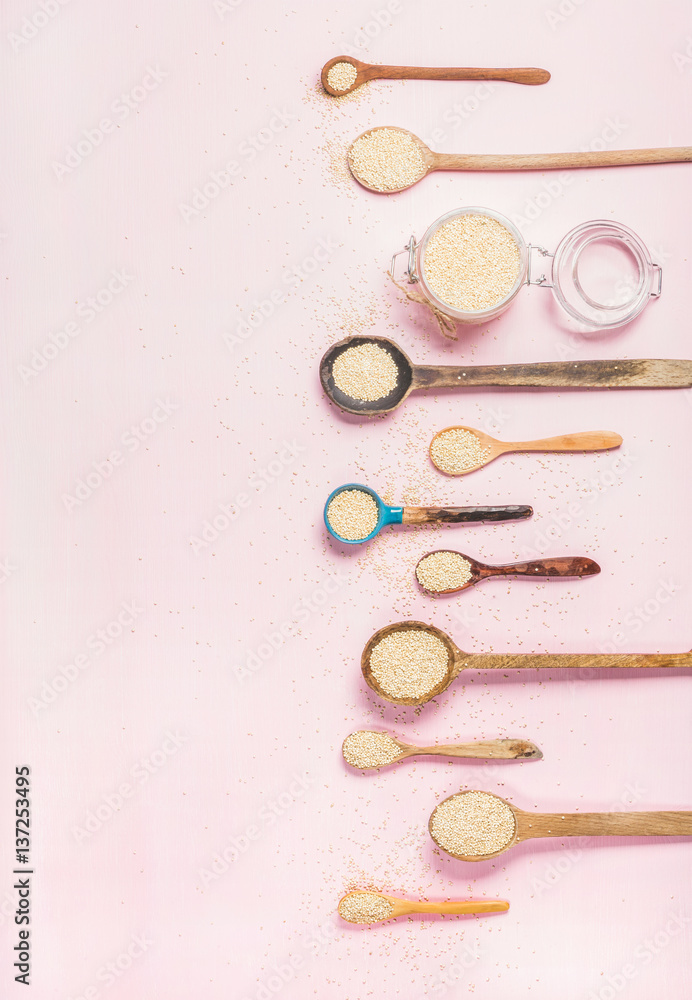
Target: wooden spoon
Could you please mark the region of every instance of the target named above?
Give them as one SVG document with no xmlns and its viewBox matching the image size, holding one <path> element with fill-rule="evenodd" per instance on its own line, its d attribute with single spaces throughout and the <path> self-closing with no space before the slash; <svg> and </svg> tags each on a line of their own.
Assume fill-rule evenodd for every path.
<svg viewBox="0 0 692 1000">
<path fill-rule="evenodd" d="M 692 160 L 692 147 L 663 147 L 644 149 L 591 151 L 544 154 L 446 154 L 433 152 L 419 137 L 405 129 L 394 126 L 380 126 L 363 132 L 353 143 L 380 129 L 396 130 L 411 138 L 420 151 L 422 163 L 418 177 L 400 186 L 394 186 L 395 177 L 385 191 L 370 185 L 354 168 L 350 150 L 348 158 L 349 166 L 354 177 L 365 188 L 379 194 L 390 194 L 405 190 L 433 171 L 444 170 L 476 171 L 543 170 L 636 165 L 676 162 L 688 162 Z M 417 156 L 411 165 L 414 170 L 419 160 Z"/>
<path fill-rule="evenodd" d="M 507 68 L 501 69 L 392 66 L 369 64 L 348 56 L 337 56 L 326 63 L 321 72 L 321 82 L 326 92 L 333 96 L 343 96 L 365 83 L 375 79 L 411 79 L 457 81 L 471 81 L 494 80 L 529 85 L 540 85 L 548 82 L 551 75 L 547 70 L 536 68 Z M 336 90 L 328 83 L 328 75 L 331 68 L 337 63 L 349 63 L 356 69 L 357 75 L 353 83 L 344 90 Z"/>
<path fill-rule="evenodd" d="M 492 386 L 522 388 L 688 388 L 692 386 L 692 360 L 645 360 L 641 359 L 552 362 L 512 365 L 474 366 L 455 366 L 449 365 L 429 366 L 413 365 L 407 355 L 395 344 L 386 338 L 373 336 L 352 336 L 338 342 L 327 351 L 320 362 L 320 378 L 324 391 L 334 403 L 346 412 L 358 415 L 375 415 L 388 413 L 399 407 L 413 390 L 461 389 Z M 363 344 L 374 344 L 387 350 L 397 368 L 397 384 L 388 395 L 374 401 L 355 400 L 335 385 L 331 368 L 337 357 L 349 348 Z"/>
<path fill-rule="evenodd" d="M 386 626 L 375 633 L 366 644 L 361 657 L 361 668 L 367 684 L 382 698 L 395 704 L 406 705 L 422 705 L 445 690 L 463 669 L 487 670 L 538 669 L 613 668 L 683 668 L 692 666 L 692 653 L 652 654 L 470 654 L 460 650 L 446 633 L 436 627 L 416 621 L 410 620 Z M 393 632 L 408 629 L 422 630 L 440 639 L 448 650 L 448 667 L 446 676 L 425 694 L 416 698 L 403 698 L 394 696 L 382 688 L 372 674 L 370 658 L 374 646 L 383 638 Z"/>
<path fill-rule="evenodd" d="M 464 475 L 478 470 L 503 454 L 521 452 L 587 452 L 605 450 L 619 447 L 623 440 L 620 434 L 607 431 L 582 432 L 535 440 L 518 442 L 502 442 L 475 428 L 458 425 L 445 428 L 437 433 L 432 439 L 429 450 L 431 460 L 438 470 L 447 475 L 454 476 Z M 451 472 L 443 467 L 435 460 L 434 453 L 435 441 L 446 432 L 459 430 L 471 433 L 478 439 L 483 453 L 482 460 L 459 471 Z"/>
<path fill-rule="evenodd" d="M 503 912 L 509 909 L 509 902 L 504 900 L 475 900 L 430 902 L 409 900 L 391 896 L 387 894 L 370 890 L 354 890 L 344 895 L 338 905 L 338 911 L 342 919 L 349 920 L 342 912 L 342 905 L 348 902 L 352 897 L 356 897 L 361 893 L 367 893 L 368 896 L 377 895 L 390 904 L 391 910 L 388 914 L 376 922 L 413 914 L 457 915 L 482 913 Z M 349 923 L 370 924 L 367 920 L 356 920 L 350 919 Z"/>
<path fill-rule="evenodd" d="M 369 765 L 357 765 L 348 760 L 347 753 L 343 753 L 346 763 L 360 770 L 370 770 L 398 763 L 408 758 L 422 755 L 474 759 L 496 759 L 508 760 L 523 759 L 540 760 L 543 756 L 541 750 L 531 741 L 510 738 L 479 741 L 463 744 L 439 744 L 423 747 L 405 743 L 385 732 L 386 737 L 401 748 L 401 753 L 387 764 Z M 359 731 L 378 734 L 382 731 Z"/>
<path fill-rule="evenodd" d="M 607 812 L 560 814 L 543 814 L 523 811 L 500 797 L 493 795 L 495 799 L 509 808 L 514 815 L 515 823 L 514 834 L 503 847 L 489 854 L 463 855 L 450 852 L 433 834 L 433 823 L 437 810 L 443 803 L 434 810 L 429 821 L 429 832 L 438 847 L 460 860 L 469 861 L 484 861 L 497 857 L 516 844 L 526 840 L 544 838 L 618 836 L 624 837 L 671 836 L 692 836 L 692 811 L 657 811 L 625 813 L 621 812 Z M 462 792 L 449 797 L 444 802 L 470 793 Z"/>
<path fill-rule="evenodd" d="M 429 556 L 439 552 L 448 552 L 452 550 L 434 550 L 421 557 L 416 567 L 416 577 L 421 588 L 427 593 L 436 595 L 457 593 L 475 586 L 483 580 L 496 576 L 500 577 L 519 576 L 552 578 L 584 577 L 600 573 L 600 567 L 594 560 L 584 557 L 558 557 L 500 565 L 490 565 L 484 564 L 463 553 L 451 552 L 452 555 L 459 556 L 469 564 L 470 578 L 463 584 L 442 590 L 433 590 L 425 587 L 418 574 L 420 563 Z"/>
</svg>

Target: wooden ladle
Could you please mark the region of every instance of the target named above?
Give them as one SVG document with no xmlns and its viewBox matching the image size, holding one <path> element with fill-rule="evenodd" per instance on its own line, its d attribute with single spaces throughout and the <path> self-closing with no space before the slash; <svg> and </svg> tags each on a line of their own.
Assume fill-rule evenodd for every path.
<svg viewBox="0 0 692 1000">
<path fill-rule="evenodd" d="M 474 900 L 430 902 L 409 900 L 370 890 L 353 890 L 343 896 L 338 905 L 339 916 L 351 923 L 366 924 L 377 923 L 402 916 L 416 914 L 459 915 L 498 912 L 503 912 L 509 909 L 509 902 L 504 900 Z M 389 912 L 375 921 L 364 919 L 356 920 L 347 915 L 349 902 L 356 902 L 359 895 L 377 896 L 390 905 Z"/>
<path fill-rule="evenodd" d="M 460 650 L 446 633 L 436 627 L 416 621 L 411 620 L 391 624 L 377 631 L 368 641 L 361 656 L 361 668 L 367 684 L 382 698 L 395 704 L 406 705 L 423 705 L 445 690 L 464 669 L 486 670 L 539 669 L 612 668 L 683 668 L 692 666 L 692 653 L 650 654 L 470 654 Z M 383 688 L 373 676 L 370 661 L 372 651 L 379 641 L 393 632 L 411 629 L 422 630 L 439 639 L 447 647 L 448 663 L 446 676 L 427 692 L 419 697 L 397 697 Z"/>
<path fill-rule="evenodd" d="M 600 573 L 601 568 L 594 560 L 584 557 L 558 557 L 499 565 L 490 565 L 484 564 L 463 553 L 451 552 L 452 555 L 459 556 L 469 564 L 470 577 L 465 583 L 442 590 L 433 590 L 425 586 L 418 573 L 421 562 L 429 556 L 439 552 L 450 552 L 450 550 L 434 550 L 421 557 L 416 567 L 416 577 L 421 588 L 428 593 L 437 595 L 457 593 L 470 588 L 491 577 L 501 577 L 518 576 L 548 578 L 558 577 L 562 578 L 590 576 Z"/>
<path fill-rule="evenodd" d="M 326 92 L 333 96 L 344 96 L 365 83 L 375 79 L 399 80 L 404 79 L 455 81 L 481 81 L 488 80 L 503 81 L 529 85 L 538 85 L 546 83 L 550 80 L 550 73 L 544 69 L 534 68 L 509 68 L 499 69 L 477 68 L 458 68 L 394 66 L 369 64 L 348 56 L 337 56 L 326 63 L 321 72 L 321 82 Z M 345 89 L 337 90 L 329 84 L 328 78 L 329 72 L 333 66 L 340 63 L 349 63 L 355 68 L 357 75 L 353 83 Z"/>
<path fill-rule="evenodd" d="M 623 440 L 620 434 L 607 431 L 599 431 L 583 432 L 521 442 L 506 442 L 500 441 L 478 429 L 457 425 L 440 430 L 432 439 L 429 449 L 431 461 L 441 473 L 452 476 L 464 475 L 480 469 L 502 455 L 510 453 L 523 452 L 589 452 L 612 449 L 620 446 Z M 465 431 L 474 435 L 478 439 L 483 455 L 482 460 L 459 471 L 451 471 L 442 467 L 436 460 L 434 454 L 435 441 L 442 435 L 451 431 Z"/>
<path fill-rule="evenodd" d="M 523 811 L 498 796 L 491 796 L 511 811 L 514 817 L 514 832 L 501 848 L 491 853 L 464 855 L 451 852 L 433 833 L 434 822 L 438 809 L 451 800 L 473 793 L 466 791 L 449 797 L 434 810 L 429 821 L 429 832 L 438 847 L 460 860 L 469 861 L 484 861 L 497 857 L 516 844 L 530 839 L 551 838 L 617 836 L 621 837 L 676 836 L 692 836 L 692 811 L 606 812 L 561 814 L 557 813 L 536 813 Z"/>
<path fill-rule="evenodd" d="M 475 759 L 512 760 L 540 760 L 543 756 L 541 751 L 532 741 L 511 738 L 478 741 L 461 744 L 439 744 L 423 747 L 405 743 L 387 733 L 386 736 L 400 747 L 401 753 L 386 764 L 369 765 L 354 765 L 344 751 L 344 758 L 349 765 L 360 770 L 370 770 L 398 763 L 411 757 L 420 756 L 434 756 Z M 375 733 L 379 735 L 382 731 L 361 731 L 359 732 Z"/>
<path fill-rule="evenodd" d="M 346 412 L 358 415 L 375 415 L 389 413 L 401 405 L 413 390 L 462 389 L 482 387 L 547 388 L 688 388 L 692 386 L 692 360 L 602 360 L 483 366 L 453 365 L 428 366 L 414 365 L 403 351 L 388 338 L 373 336 L 355 336 L 346 338 L 329 348 L 320 362 L 320 378 L 324 391 L 333 402 Z M 373 401 L 355 400 L 335 384 L 332 372 L 334 361 L 349 348 L 371 343 L 386 350 L 397 368 L 397 384 L 387 395 Z"/>
<path fill-rule="evenodd" d="M 390 194 L 408 189 L 428 174 L 437 170 L 482 171 L 546 170 L 640 165 L 675 162 L 688 162 L 692 160 L 692 147 L 662 147 L 645 149 L 611 150 L 541 154 L 447 154 L 434 152 L 417 136 L 407 130 L 393 126 L 378 126 L 363 133 L 357 138 L 349 151 L 348 162 L 354 178 L 367 189 L 379 194 L 385 193 Z M 400 131 L 411 139 L 421 154 L 411 158 L 410 174 L 418 173 L 414 179 L 397 186 L 399 175 L 396 164 L 392 163 L 391 177 L 387 179 L 386 190 L 372 186 L 358 173 L 351 156 L 353 145 L 366 136 L 380 129 Z"/>
</svg>

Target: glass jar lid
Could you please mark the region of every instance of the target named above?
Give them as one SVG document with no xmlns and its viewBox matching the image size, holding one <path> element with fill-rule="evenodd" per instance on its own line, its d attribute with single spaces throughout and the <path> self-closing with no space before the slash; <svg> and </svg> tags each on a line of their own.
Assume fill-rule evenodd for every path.
<svg viewBox="0 0 692 1000">
<path fill-rule="evenodd" d="M 602 330 L 618 327 L 629 322 L 639 315 L 651 298 L 660 295 L 662 271 L 659 265 L 653 263 L 647 248 L 635 233 L 620 223 L 602 220 L 596 220 L 585 223 L 570 231 L 562 240 L 553 255 L 538 247 L 529 246 L 529 256 L 534 249 L 544 256 L 552 256 L 552 286 L 544 277 L 532 278 L 530 267 L 527 282 L 552 287 L 555 297 L 569 315 L 589 327 Z"/>
</svg>

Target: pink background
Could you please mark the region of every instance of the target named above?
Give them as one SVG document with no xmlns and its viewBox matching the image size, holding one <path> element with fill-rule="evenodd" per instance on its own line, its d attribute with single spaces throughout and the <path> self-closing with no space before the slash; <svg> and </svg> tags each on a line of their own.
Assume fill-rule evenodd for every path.
<svg viewBox="0 0 692 1000">
<path fill-rule="evenodd" d="M 347 333 L 387 334 L 424 364 L 689 355 L 690 166 L 678 165 L 556 174 L 438 174 L 397 197 L 369 195 L 344 174 L 343 155 L 352 138 L 375 123 L 407 126 L 442 151 L 531 152 L 689 143 L 692 24 L 685 3 L 405 0 L 328 5 L 164 0 L 66 4 L 47 18 L 28 0 L 2 10 L 2 240 L 4 364 L 2 378 L 4 669 L 1 915 L 3 996 L 13 996 L 12 786 L 14 765 L 31 764 L 33 789 L 33 997 L 43 998 L 334 998 L 453 996 L 685 1000 L 690 994 L 690 844 L 681 839 L 524 844 L 493 864 L 467 865 L 436 853 L 425 829 L 435 803 L 458 789 L 478 786 L 539 810 L 692 808 L 689 754 L 690 688 L 685 673 L 469 675 L 421 712 L 393 710 L 369 693 L 358 670 L 360 651 L 374 629 L 409 616 L 436 623 L 469 652 L 683 651 L 690 648 L 689 391 L 606 393 L 473 392 L 414 398 L 391 418 L 362 423 L 331 408 L 318 389 L 317 362 L 326 347 Z M 608 336 L 582 338 L 559 316 L 547 291 L 526 288 L 503 319 L 446 343 L 423 308 L 405 303 L 385 274 L 391 253 L 445 212 L 465 203 L 526 217 L 526 238 L 553 248 L 571 227 L 591 218 L 616 219 L 635 229 L 664 267 L 663 295 L 633 324 Z M 412 532 L 389 530 L 367 548 L 345 551 L 325 538 L 320 511 L 330 489 L 351 480 L 369 483 L 391 502 L 531 502 L 537 512 L 530 523 Z M 543 554 L 590 555 L 603 564 L 601 576 L 581 583 L 491 582 L 457 599 L 430 601 L 412 585 L 415 560 L 441 543 L 492 562 Z M 430 466 L 425 452 L 432 432 L 455 422 L 481 427 L 509 440 L 603 428 L 626 437 L 619 454 L 509 457 L 466 479 L 446 480 Z M 345 734 L 365 724 L 423 743 L 507 736 L 534 738 L 546 754 L 540 763 L 492 765 L 428 760 L 364 776 L 347 771 L 339 752 Z M 546 66 L 554 75 L 546 87 L 380 82 L 338 103 L 317 86 L 321 64 L 344 50 L 374 62 Z M 483 919 L 417 919 L 361 930 L 341 923 L 334 910 L 344 888 L 360 884 L 415 897 L 506 896 L 511 911 Z M 107 287 L 113 270 L 126 272 L 125 286 L 90 317 L 85 301 Z M 231 161 L 239 167 L 204 205 L 196 193 Z M 98 141 L 69 172 L 59 170 L 85 131 Z M 64 501 L 88 475 L 95 487 L 76 504 Z M 131 601 L 138 609 L 123 631 L 116 618 Z M 256 326 L 244 341 L 236 333 L 251 316 Z M 129 91 L 133 109 L 110 110 Z"/>
</svg>

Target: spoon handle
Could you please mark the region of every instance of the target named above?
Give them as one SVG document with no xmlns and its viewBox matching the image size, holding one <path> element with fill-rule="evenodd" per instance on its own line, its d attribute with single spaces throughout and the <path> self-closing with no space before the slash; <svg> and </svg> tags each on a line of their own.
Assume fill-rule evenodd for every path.
<svg viewBox="0 0 692 1000">
<path fill-rule="evenodd" d="M 460 914 L 496 912 L 508 911 L 510 903 L 504 900 L 466 900 L 464 901 L 436 902 L 422 902 L 408 902 L 409 912 L 413 913 Z"/>
<path fill-rule="evenodd" d="M 509 154 L 505 155 L 485 154 L 454 154 L 432 153 L 433 169 L 440 170 L 525 170 L 564 169 L 652 164 L 671 162 L 687 162 L 692 160 L 692 147 L 662 147 L 660 148 L 557 153 L 551 154 Z"/>
<path fill-rule="evenodd" d="M 484 578 L 495 576 L 568 577 L 581 577 L 600 573 L 600 567 L 594 560 L 583 557 L 557 557 L 532 561 L 501 565 L 479 567 L 479 577 Z"/>
<path fill-rule="evenodd" d="M 438 745 L 425 748 L 416 749 L 412 755 L 423 755 L 483 759 L 542 759 L 542 752 L 535 744 L 527 740 L 509 739 L 498 739 L 462 744 Z"/>
<path fill-rule="evenodd" d="M 620 434 L 606 431 L 594 431 L 569 434 L 529 441 L 504 443 L 505 451 L 530 452 L 537 451 L 544 452 L 600 451 L 619 447 L 623 440 Z"/>
<path fill-rule="evenodd" d="M 472 667 L 477 670 L 498 669 L 572 669 L 581 668 L 585 670 L 607 668 L 680 668 L 692 666 L 692 653 L 650 654 L 479 654 L 470 655 L 462 653 L 459 658 L 459 668 Z"/>
<path fill-rule="evenodd" d="M 530 85 L 546 84 L 550 78 L 550 73 L 543 69 L 533 67 L 513 68 L 466 68 L 424 67 L 372 65 L 362 72 L 366 80 L 379 79 L 411 79 L 456 81 L 467 80 L 495 80 Z"/>
<path fill-rule="evenodd" d="M 522 813 L 520 824 L 520 839 L 530 839 L 536 837 L 587 836 L 692 836 L 692 811 L 652 811 L 627 813 L 620 812 L 557 814 L 536 814 Z"/>
<path fill-rule="evenodd" d="M 438 522 L 460 523 L 465 522 L 493 522 L 531 518 L 534 509 L 530 506 L 510 505 L 503 506 L 467 507 L 403 507 L 402 524 L 418 524 Z"/>
<path fill-rule="evenodd" d="M 685 360 L 628 359 L 624 360 L 591 360 L 572 362 L 549 362 L 500 366 L 418 366 L 414 367 L 413 388 L 465 388 L 471 386 L 559 387 L 574 388 L 676 388 L 692 386 L 692 361 Z"/>
</svg>

